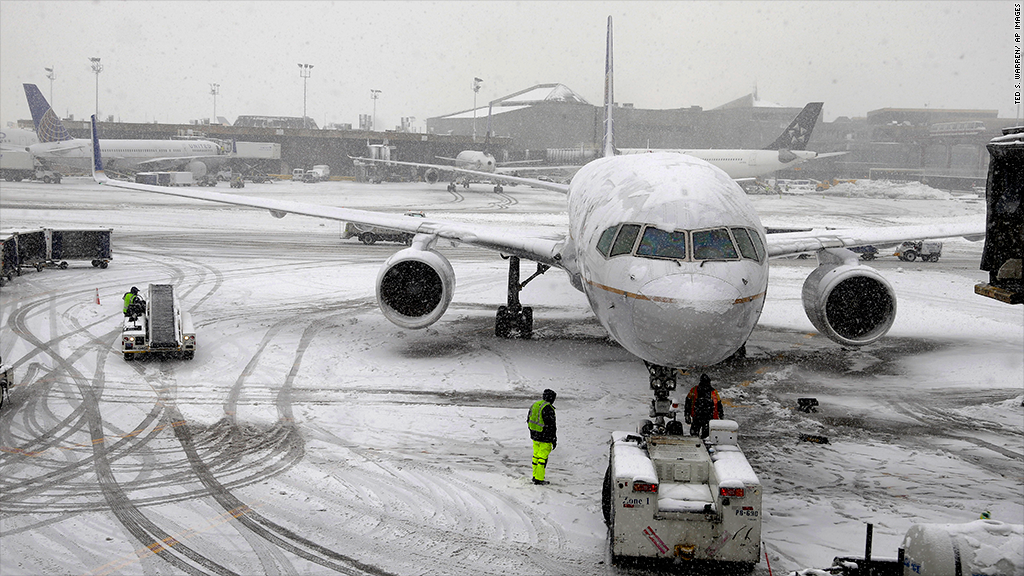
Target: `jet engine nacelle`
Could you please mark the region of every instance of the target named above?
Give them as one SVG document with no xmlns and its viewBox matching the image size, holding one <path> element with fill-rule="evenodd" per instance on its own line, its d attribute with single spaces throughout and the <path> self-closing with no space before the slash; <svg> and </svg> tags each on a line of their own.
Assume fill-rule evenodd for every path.
<svg viewBox="0 0 1024 576">
<path fill-rule="evenodd" d="M 425 250 L 415 246 L 398 251 L 386 261 L 378 274 L 376 285 L 376 293 L 379 306 L 387 319 L 398 326 L 409 329 L 424 328 L 439 320 L 451 302 L 455 287 L 455 274 L 450 262 L 441 254 L 433 250 Z"/>
<path fill-rule="evenodd" d="M 832 340 L 846 346 L 861 346 L 872 343 L 885 335 L 892 326 L 896 313 L 896 298 L 892 287 L 875 269 L 846 261 L 842 263 L 826 263 L 815 269 L 803 283 L 802 298 L 805 311 L 815 328 Z"/>
<path fill-rule="evenodd" d="M 197 180 L 204 177 L 208 173 L 208 169 L 207 165 L 203 162 L 199 160 L 193 160 L 188 163 L 187 167 L 189 171 L 193 174 L 193 178 Z"/>
<path fill-rule="evenodd" d="M 424 173 L 424 179 L 427 183 L 432 184 L 438 182 L 439 178 L 439 174 L 437 170 L 432 168 L 428 168 Z"/>
</svg>

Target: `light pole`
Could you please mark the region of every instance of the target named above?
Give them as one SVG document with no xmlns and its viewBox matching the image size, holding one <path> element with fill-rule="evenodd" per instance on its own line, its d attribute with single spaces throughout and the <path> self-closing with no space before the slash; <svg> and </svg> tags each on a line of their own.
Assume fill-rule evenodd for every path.
<svg viewBox="0 0 1024 576">
<path fill-rule="evenodd" d="M 55 78 L 54 68 L 52 67 L 43 68 L 48 72 L 46 76 L 50 81 L 50 100 L 49 102 L 52 109 L 53 106 L 53 100 L 52 93 L 53 81 Z"/>
<path fill-rule="evenodd" d="M 213 97 L 213 115 L 211 123 L 212 124 L 217 122 L 216 109 L 216 98 L 219 93 L 219 84 L 215 83 L 212 83 L 210 93 Z"/>
<path fill-rule="evenodd" d="M 477 128 L 476 127 L 477 94 L 480 90 L 480 86 L 483 80 L 475 77 L 473 83 L 474 100 L 473 111 L 473 141 L 476 141 Z"/>
<path fill-rule="evenodd" d="M 95 114 L 97 118 L 97 122 L 99 121 L 98 106 L 98 78 L 100 73 L 103 69 L 103 66 L 100 62 L 101 59 L 97 57 L 90 57 L 89 59 L 92 63 L 91 68 L 96 75 L 96 87 Z"/>
<path fill-rule="evenodd" d="M 373 101 L 373 113 L 371 125 L 371 130 L 375 130 L 376 120 L 376 102 L 382 90 L 375 89 L 371 89 L 371 98 Z"/>
<path fill-rule="evenodd" d="M 303 128 L 307 128 L 306 113 L 306 81 L 310 76 L 313 65 L 300 63 L 298 65 L 300 69 L 300 75 L 303 79 L 304 92 L 303 93 Z"/>
</svg>

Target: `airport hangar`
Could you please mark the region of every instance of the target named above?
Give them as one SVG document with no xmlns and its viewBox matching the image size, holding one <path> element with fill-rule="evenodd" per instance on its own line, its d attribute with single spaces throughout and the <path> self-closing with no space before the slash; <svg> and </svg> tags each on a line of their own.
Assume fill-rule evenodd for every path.
<svg viewBox="0 0 1024 576">
<path fill-rule="evenodd" d="M 244 141 L 273 142 L 281 144 L 281 160 L 260 160 L 262 171 L 272 174 L 290 174 L 292 168 L 307 168 L 319 164 L 329 164 L 332 175 L 363 180 L 368 175 L 348 157 L 368 155 L 367 144 L 390 144 L 397 160 L 439 163 L 437 156 L 453 157 L 464 149 L 489 150 L 499 162 L 531 159 L 557 165 L 580 163 L 595 156 L 603 131 L 604 111 L 562 84 L 540 84 L 492 101 L 483 106 L 427 119 L 427 134 L 398 129 L 386 131 L 319 129 L 311 118 L 239 116 L 234 125 L 201 123 L 175 124 L 99 122 L 100 134 L 106 138 L 170 138 L 188 136 Z M 830 123 L 818 122 L 807 148 L 819 152 L 846 151 L 845 155 L 809 162 L 777 174 L 784 178 L 881 178 L 924 181 L 939 188 L 967 189 L 984 184 L 988 166 L 987 143 L 1015 120 L 998 118 L 996 110 L 882 109 L 868 112 L 865 118 L 841 117 Z M 708 111 L 698 106 L 663 110 L 636 109 L 632 104 L 617 104 L 614 112 L 616 146 L 634 148 L 760 148 L 773 141 L 803 108 L 774 105 L 750 94 Z M 88 122 L 64 121 L 75 137 L 89 137 Z M 395 178 L 417 178 L 411 169 L 394 171 Z M 31 120 L 19 123 L 31 128 Z"/>
</svg>

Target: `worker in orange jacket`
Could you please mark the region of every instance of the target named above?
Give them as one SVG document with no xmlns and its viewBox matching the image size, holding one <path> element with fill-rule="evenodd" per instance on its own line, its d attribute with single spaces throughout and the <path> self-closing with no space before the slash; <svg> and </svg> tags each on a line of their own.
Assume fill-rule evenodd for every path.
<svg viewBox="0 0 1024 576">
<path fill-rule="evenodd" d="M 701 374 L 699 384 L 690 389 L 685 401 L 684 410 L 685 423 L 691 424 L 690 436 L 699 436 L 703 439 L 708 437 L 710 420 L 724 418 L 724 411 L 717 391 L 712 387 L 710 377 L 706 374 Z"/>
</svg>

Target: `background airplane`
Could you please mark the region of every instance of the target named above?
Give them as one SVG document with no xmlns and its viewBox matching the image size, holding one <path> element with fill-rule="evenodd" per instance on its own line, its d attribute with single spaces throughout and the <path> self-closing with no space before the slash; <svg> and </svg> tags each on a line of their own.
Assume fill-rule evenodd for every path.
<svg viewBox="0 0 1024 576">
<path fill-rule="evenodd" d="M 197 180 L 228 160 L 220 144 L 205 140 L 163 140 L 107 139 L 100 142 L 106 169 L 120 171 L 188 169 Z M 50 166 L 82 170 L 90 170 L 92 156 L 90 139 L 73 139 L 35 84 L 23 84 L 39 141 L 26 147 L 29 152 Z"/>
<path fill-rule="evenodd" d="M 654 153 L 677 153 L 699 158 L 719 167 L 735 180 L 747 180 L 800 164 L 809 160 L 839 155 L 845 152 L 819 154 L 805 149 L 823 106 L 822 102 L 812 102 L 807 104 L 778 138 L 764 149 L 663 149 L 641 148 L 614 148 L 616 154 L 627 155 Z M 455 158 L 441 158 L 454 161 L 454 167 L 422 163 L 391 161 L 386 163 L 425 168 L 424 179 L 435 184 L 441 172 L 450 171 L 469 177 L 468 171 L 498 175 L 517 176 L 521 171 L 562 170 L 578 167 L 498 167 L 493 157 L 485 152 L 473 151 L 463 151 Z M 382 159 L 352 158 L 359 161 L 385 163 Z M 502 187 L 498 183 L 494 190 L 499 193 Z M 455 188 L 453 183 L 448 188 Z"/>
<path fill-rule="evenodd" d="M 608 155 L 583 166 L 567 185 L 503 176 L 565 193 L 569 226 L 565 233 L 553 237 L 511 233 L 504 228 L 270 199 L 114 181 L 104 175 L 95 118 L 93 122 L 94 178 L 98 183 L 114 187 L 264 209 L 276 217 L 295 214 L 390 228 L 416 234 L 411 246 L 388 257 L 377 275 L 376 296 L 383 315 L 396 325 L 410 329 L 425 328 L 441 318 L 453 298 L 456 282 L 452 266 L 436 246 L 441 238 L 510 255 L 507 304 L 498 308 L 495 329 L 497 336 L 532 335 L 533 310 L 520 304 L 519 294 L 532 277 L 520 283 L 520 258 L 537 261 L 537 275 L 555 266 L 565 272 L 570 283 L 587 296 L 592 311 L 616 343 L 647 363 L 653 381 L 674 379 L 674 368 L 713 365 L 741 352 L 762 311 L 771 258 L 816 252 L 819 264 L 806 279 L 803 290 L 804 309 L 815 328 L 843 346 L 862 346 L 880 339 L 890 328 L 896 315 L 896 297 L 888 282 L 875 269 L 859 264 L 858 255 L 844 248 L 879 242 L 984 234 L 984 220 L 903 227 L 845 229 L 767 235 L 755 209 L 739 185 L 726 172 L 699 158 L 677 153 Z M 609 16 L 606 103 L 606 150 L 612 150 L 611 21 Z M 465 171 L 474 175 L 491 176 L 484 172 Z"/>
<path fill-rule="evenodd" d="M 0 131 L 0 149 L 5 150 L 12 150 L 23 151 L 29 146 L 39 143 L 39 139 L 34 131 L 26 130 L 18 128 L 7 128 Z"/>
<path fill-rule="evenodd" d="M 657 152 L 667 152 L 684 154 L 700 158 L 722 169 L 733 178 L 739 180 L 750 179 L 800 164 L 809 160 L 845 154 L 845 152 L 820 154 L 806 149 L 807 144 L 824 104 L 820 102 L 811 102 L 806 105 L 786 129 L 774 142 L 762 149 L 673 149 L 621 148 L 616 150 L 621 154 L 639 154 Z"/>
</svg>

